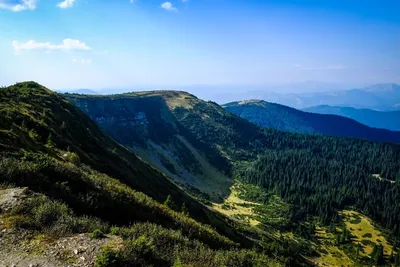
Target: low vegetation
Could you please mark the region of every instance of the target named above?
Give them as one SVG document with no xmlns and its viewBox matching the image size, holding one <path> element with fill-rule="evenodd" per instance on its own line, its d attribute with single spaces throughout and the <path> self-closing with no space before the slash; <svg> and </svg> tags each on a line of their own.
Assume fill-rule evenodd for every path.
<svg viewBox="0 0 400 267">
<path fill-rule="evenodd" d="M 227 112 L 215 103 L 202 101 L 187 93 L 170 91 L 125 94 L 114 96 L 87 96 L 67 95 L 82 111 L 62 96 L 54 93 L 33 82 L 27 82 L 0 89 L 0 187 L 27 187 L 33 192 L 31 197 L 18 206 L 2 215 L 8 227 L 25 229 L 56 238 L 77 233 L 91 233 L 90 242 L 99 242 L 116 235 L 121 243 L 104 247 L 96 262 L 96 266 L 132 266 L 132 262 L 139 266 L 241 266 L 310 265 L 314 263 L 342 266 L 397 264 L 396 260 L 400 261 L 398 249 L 400 212 L 400 183 L 387 182 L 400 179 L 400 145 L 370 142 L 357 139 L 287 133 L 259 127 Z M 150 143 L 157 153 L 147 155 L 146 160 L 159 153 L 158 162 L 173 174 L 174 181 L 147 164 L 122 145 L 145 154 Z M 194 179 L 202 180 L 204 187 L 195 188 Z M 376 179 L 373 174 L 379 174 L 383 179 Z M 101 130 L 113 137 L 109 138 Z"/>
<path fill-rule="evenodd" d="M 252 246 L 252 242 L 237 232 L 224 217 L 211 211 L 188 196 L 163 175 L 140 160 L 135 155 L 102 134 L 94 123 L 65 99 L 33 82 L 28 82 L 0 89 L 0 184 L 4 187 L 27 187 L 33 192 L 31 197 L 2 216 L 8 228 L 25 229 L 57 238 L 77 233 L 92 233 L 92 238 L 99 238 L 104 234 L 113 233 L 124 237 L 123 246 L 107 249 L 98 259 L 97 266 L 131 266 L 133 261 L 142 266 L 172 266 L 178 257 L 182 264 L 193 264 L 199 266 L 199 254 L 204 265 L 209 264 L 232 266 L 238 262 L 245 266 L 254 266 L 268 262 L 272 264 L 278 263 L 258 251 L 250 251 L 239 248 L 239 246 Z M 191 217 L 197 218 L 210 223 L 234 239 L 235 242 L 220 234 L 213 228 L 197 221 Z M 159 204 L 169 198 L 166 205 Z M 180 252 L 169 253 L 182 248 Z M 115 225 L 121 228 L 109 227 Z M 243 241 L 240 245 L 236 241 Z M 142 192 L 148 193 L 152 198 Z"/>
</svg>

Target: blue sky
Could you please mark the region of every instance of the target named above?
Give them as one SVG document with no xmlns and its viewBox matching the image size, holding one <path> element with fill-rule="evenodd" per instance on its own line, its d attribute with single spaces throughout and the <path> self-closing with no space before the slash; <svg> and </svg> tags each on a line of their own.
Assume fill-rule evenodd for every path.
<svg viewBox="0 0 400 267">
<path fill-rule="evenodd" d="M 109 0 L 0 0 L 0 85 L 12 84 L 17 81 L 35 80 L 51 88 L 138 88 L 142 87 L 171 88 L 193 85 L 261 87 L 268 84 L 287 84 L 308 81 L 343 84 L 368 84 L 384 82 L 400 82 L 400 1 L 392 0 L 207 0 Z"/>
</svg>

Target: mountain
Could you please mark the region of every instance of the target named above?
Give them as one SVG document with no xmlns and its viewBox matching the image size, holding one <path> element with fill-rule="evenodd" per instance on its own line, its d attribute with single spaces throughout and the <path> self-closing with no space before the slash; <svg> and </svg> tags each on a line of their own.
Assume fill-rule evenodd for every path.
<svg viewBox="0 0 400 267">
<path fill-rule="evenodd" d="M 379 111 L 368 109 L 359 109 L 348 107 L 342 107 L 334 106 L 322 105 L 304 109 L 304 111 L 309 112 L 321 114 L 329 114 L 342 116 L 350 118 L 362 123 L 371 127 L 387 129 L 394 131 L 400 131 L 400 111 Z"/>
<path fill-rule="evenodd" d="M 21 236 L 26 231 L 35 238 L 25 244 L 36 244 L 44 240 L 53 245 L 51 237 L 61 241 L 82 238 L 81 233 L 93 232 L 88 242 L 97 243 L 102 231 L 107 234 L 103 242 L 113 239 L 115 244 L 101 249 L 95 266 L 173 266 L 292 266 L 335 265 L 340 266 L 369 265 L 374 259 L 387 263 L 392 249 L 394 257 L 398 257 L 396 238 L 400 233 L 397 225 L 400 220 L 400 145 L 370 141 L 354 138 L 294 133 L 262 128 L 230 112 L 213 102 L 206 102 L 188 93 L 177 91 L 138 92 L 116 95 L 58 95 L 34 83 L 29 82 L 0 89 L 0 146 L 1 156 L 0 177 L 7 189 L 0 188 L 0 212 L 17 203 L 28 202 L 22 206 L 1 214 L 0 227 L 21 228 Z M 10 200 L 10 195 L 24 191 L 15 186 L 26 186 L 35 191 L 29 196 Z M 73 236 L 69 239 L 53 237 L 55 233 L 64 233 L 64 229 Z M 2 254 L 3 239 L 0 239 L 0 258 Z M 10 241 L 11 251 L 19 248 Z M 255 248 L 248 251 L 238 246 Z M 81 257 L 79 245 L 76 259 Z M 374 246 L 377 253 L 371 256 Z"/>
<path fill-rule="evenodd" d="M 396 132 L 368 127 L 356 121 L 345 117 L 333 115 L 325 115 L 306 112 L 285 106 L 260 100 L 250 100 L 248 101 L 235 102 L 223 105 L 226 110 L 235 114 L 256 124 L 261 127 L 293 132 L 319 134 L 338 136 L 356 137 L 376 141 L 394 142 L 399 144 L 400 140 L 400 132 Z"/>
<path fill-rule="evenodd" d="M 400 102 L 400 85 L 396 84 L 388 83 L 384 83 L 382 84 L 378 84 L 369 86 L 364 88 L 363 90 L 367 92 L 371 93 L 389 103 L 396 104 Z"/>
<path fill-rule="evenodd" d="M 244 121 L 237 121 L 236 116 L 228 113 L 215 103 L 205 102 L 190 94 L 178 91 L 154 91 L 106 96 L 90 96 L 64 95 L 78 106 L 96 122 L 104 132 L 110 135 L 118 142 L 133 150 L 144 159 L 185 186 L 202 191 L 207 200 L 220 201 L 230 193 L 229 188 L 232 184 L 231 174 L 231 163 L 228 157 L 235 159 L 252 154 L 251 148 L 246 141 L 258 135 L 258 130 L 255 126 L 253 132 L 238 131 L 235 127 L 247 127 L 248 123 Z M 238 144 L 243 148 L 239 149 Z"/>
<path fill-rule="evenodd" d="M 39 257 L 45 257 L 43 261 L 56 260 L 82 266 L 84 258 L 77 256 L 83 248 L 79 242 L 69 244 L 79 252 L 58 251 L 50 256 L 41 250 L 48 244 L 53 244 L 53 249 L 60 249 L 65 246 L 67 236 L 69 241 L 79 240 L 95 245 L 95 239 L 107 234 L 107 239 L 121 240 L 100 249 L 95 266 L 131 266 L 133 262 L 139 266 L 172 266 L 177 259 L 193 266 L 232 266 L 228 263 L 234 257 L 239 266 L 252 266 L 257 262 L 268 266 L 280 264 L 264 255 L 238 248 L 238 246 L 254 246 L 251 242 L 231 226 L 228 219 L 196 201 L 178 187 L 166 176 L 144 162 L 133 153 L 102 133 L 94 122 L 65 98 L 33 82 L 25 82 L 0 89 L 0 226 L 2 234 L 0 256 L 8 255 L 5 260 L 26 262 L 28 258 L 34 261 Z M 213 226 L 212 228 L 192 219 L 188 215 Z M 234 241 L 216 232 L 216 230 L 231 237 Z M 55 242 L 64 242 L 62 246 L 54 246 Z M 85 233 L 93 231 L 91 238 Z M 167 199 L 165 205 L 158 204 Z M 28 187 L 21 189 L 15 187 Z"/>
<path fill-rule="evenodd" d="M 76 90 L 69 90 L 63 92 L 67 93 L 74 94 L 78 94 L 95 95 L 99 94 L 101 93 L 88 89 L 80 89 Z"/>
<path fill-rule="evenodd" d="M 266 90 L 250 91 L 245 94 L 237 95 L 236 97 L 236 101 L 247 99 L 258 99 L 281 104 L 299 109 L 302 109 L 320 105 L 341 106 L 359 108 L 375 109 L 378 110 L 387 111 L 399 109 L 400 97 L 400 85 L 394 84 L 377 84 L 375 85 L 347 90 L 325 91 L 320 91 L 304 93 L 294 93 L 284 94 L 268 92 Z"/>
<path fill-rule="evenodd" d="M 313 160 L 319 161 L 327 166 L 334 166 L 332 172 L 319 180 L 314 180 L 313 176 L 318 177 L 324 173 L 315 173 L 302 181 L 303 185 L 281 196 L 297 203 L 307 203 L 293 196 L 297 194 L 308 194 L 301 188 L 307 184 L 309 194 L 322 194 L 319 203 L 329 203 L 324 197 L 339 193 L 335 191 L 330 193 L 325 192 L 328 188 L 317 190 L 314 186 L 317 181 L 338 182 L 335 176 L 340 175 L 345 188 L 354 183 L 364 183 L 365 187 L 356 186 L 360 191 L 349 193 L 337 203 L 337 208 L 356 204 L 353 200 L 355 196 L 360 197 L 360 209 L 369 210 L 365 206 L 368 201 L 375 204 L 386 205 L 388 200 L 381 199 L 385 193 L 367 200 L 360 194 L 369 190 L 367 184 L 377 182 L 373 175 L 378 174 L 390 181 L 395 181 L 400 167 L 399 157 L 400 146 L 351 138 L 281 132 L 274 129 L 263 129 L 236 115 L 229 112 L 213 102 L 206 102 L 188 93 L 176 91 L 154 91 L 105 96 L 87 96 L 67 95 L 66 97 L 79 107 L 99 125 L 102 130 L 161 170 L 169 174 L 177 181 L 186 185 L 186 189 L 199 189 L 203 196 L 213 201 L 220 201 L 227 196 L 226 188 L 236 181 L 228 178 L 238 175 L 247 181 L 251 181 L 243 170 L 242 165 L 250 167 L 252 162 L 257 162 L 264 155 L 284 152 L 305 161 L 298 165 L 302 172 L 308 169 L 313 170 Z M 383 139 L 398 140 L 397 133 L 383 130 L 373 129 L 346 118 L 314 114 L 312 118 L 327 118 L 335 123 L 329 130 L 334 132 L 343 123 L 352 127 L 346 134 L 364 135 L 372 139 Z M 279 173 L 296 175 L 299 170 L 293 166 L 288 169 L 283 166 L 272 171 L 278 177 Z M 284 193 L 289 183 L 284 183 L 278 191 Z M 376 216 L 380 211 L 374 210 L 370 215 L 383 218 L 383 214 Z M 293 110 L 286 107 L 288 111 L 311 116 L 307 113 Z M 327 205 L 320 208 L 331 210 L 332 206 Z M 386 185 L 375 185 L 382 190 Z M 268 188 L 273 187 L 274 182 L 270 181 Z M 389 212 L 390 216 L 398 216 L 394 213 Z M 318 198 L 309 198 L 313 202 Z M 388 223 L 388 220 L 380 222 Z"/>
</svg>

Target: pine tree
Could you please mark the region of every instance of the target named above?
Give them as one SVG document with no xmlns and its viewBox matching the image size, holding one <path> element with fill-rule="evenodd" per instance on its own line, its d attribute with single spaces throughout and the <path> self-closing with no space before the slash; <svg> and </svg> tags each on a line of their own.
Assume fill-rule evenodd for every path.
<svg viewBox="0 0 400 267">
<path fill-rule="evenodd" d="M 373 250 L 371 254 L 372 263 L 376 265 L 382 265 L 384 262 L 384 256 L 383 247 L 380 243 L 379 245 L 375 245 Z"/>
<path fill-rule="evenodd" d="M 394 263 L 394 253 L 393 248 L 389 257 L 389 262 L 390 264 Z"/>
<path fill-rule="evenodd" d="M 174 262 L 174 263 L 172 267 L 183 267 L 183 264 L 181 262 L 179 256 Z"/>
<path fill-rule="evenodd" d="M 349 233 L 346 227 L 344 226 L 342 230 L 342 232 L 340 238 L 340 243 L 342 243 L 342 244 L 347 242 L 349 239 Z"/>
<path fill-rule="evenodd" d="M 394 266 L 396 267 L 400 267 L 400 252 L 398 252 L 395 257 Z"/>
<path fill-rule="evenodd" d="M 356 253 L 356 259 L 358 260 L 360 252 L 361 247 L 360 243 L 357 244 Z"/>
<path fill-rule="evenodd" d="M 66 129 L 66 125 L 65 121 L 63 121 L 60 127 L 61 130 L 65 130 Z"/>
<path fill-rule="evenodd" d="M 334 220 L 331 220 L 330 226 L 329 229 L 330 232 L 335 234 L 336 232 L 336 226 L 334 222 Z"/>
<path fill-rule="evenodd" d="M 50 148 L 54 147 L 54 144 L 52 140 L 52 134 L 50 133 L 47 139 L 46 146 Z"/>
</svg>

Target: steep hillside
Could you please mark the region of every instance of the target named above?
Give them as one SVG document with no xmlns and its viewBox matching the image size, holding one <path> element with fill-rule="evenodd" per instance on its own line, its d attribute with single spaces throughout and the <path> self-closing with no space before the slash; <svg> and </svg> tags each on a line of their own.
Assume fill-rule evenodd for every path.
<svg viewBox="0 0 400 267">
<path fill-rule="evenodd" d="M 95 170 L 104 173 L 120 180 L 136 190 L 143 192 L 157 200 L 164 201 L 169 194 L 175 199 L 190 202 L 190 199 L 162 174 L 142 161 L 132 153 L 102 133 L 94 123 L 78 109 L 62 97 L 35 83 L 23 83 L 10 87 L 1 89 L 1 101 L 0 106 L 2 115 L 1 120 L 1 139 L 0 147 L 3 157 L 23 157 L 34 160 L 41 157 L 50 157 L 59 161 L 66 158 L 89 166 Z M 63 192 L 54 191 L 54 197 Z"/>
<path fill-rule="evenodd" d="M 368 127 L 356 121 L 345 117 L 333 115 L 323 115 L 306 112 L 278 104 L 266 102 L 261 100 L 250 100 L 248 101 L 235 102 L 223 105 L 226 110 L 233 113 L 258 125 L 265 128 L 271 128 L 283 131 L 306 133 L 320 134 L 336 136 L 340 136 L 355 137 L 375 141 L 380 141 L 400 143 L 400 132 L 396 132 Z"/>
<path fill-rule="evenodd" d="M 235 173 L 237 163 L 246 162 L 252 162 L 267 151 L 287 152 L 296 155 L 309 154 L 312 160 L 326 160 L 325 164 L 338 164 L 344 169 L 348 168 L 358 171 L 358 176 L 366 181 L 370 180 L 373 174 L 379 173 L 383 177 L 394 181 L 400 168 L 400 147 L 395 145 L 365 141 L 357 139 L 287 133 L 269 129 L 262 129 L 253 124 L 226 111 L 215 103 L 203 101 L 187 93 L 170 91 L 157 91 L 107 96 L 90 96 L 68 95 L 66 96 L 98 123 L 100 127 L 118 141 L 136 151 L 147 151 L 143 148 L 154 147 L 158 149 L 142 155 L 158 163 L 159 168 L 175 170 L 176 178 L 186 182 L 184 169 L 190 169 L 193 176 L 197 175 L 200 184 L 205 177 L 217 186 L 223 186 L 215 176 L 200 177 L 210 173 L 195 173 L 205 161 L 228 176 Z M 276 172 L 296 171 L 284 167 L 276 170 Z M 304 165 L 304 169 L 312 166 Z M 203 191 L 204 187 L 197 187 Z"/>
<path fill-rule="evenodd" d="M 214 103 L 201 101 L 194 96 L 184 92 L 164 91 L 157 92 L 146 92 L 107 96 L 93 96 L 65 95 L 94 120 L 107 133 L 120 143 L 133 150 L 146 160 L 150 162 L 164 172 L 190 187 L 195 187 L 206 193 L 205 197 L 218 201 L 229 194 L 229 187 L 232 183 L 231 160 L 244 159 L 255 154 L 249 141 L 254 142 L 261 133 L 257 127 L 226 112 Z M 254 130 L 245 131 L 249 127 Z"/>
<path fill-rule="evenodd" d="M 251 266 L 257 263 L 279 264 L 262 255 L 257 255 L 252 251 L 232 249 L 237 248 L 238 244 L 219 234 L 209 226 L 203 225 L 187 216 L 187 214 L 209 224 L 243 246 L 252 246 L 251 242 L 238 233 L 229 225 L 227 220 L 191 198 L 172 183 L 168 178 L 139 159 L 134 154 L 103 134 L 98 128 L 96 124 L 63 97 L 33 82 L 27 82 L 0 89 L 0 217 L 2 233 L 12 230 L 19 231 L 8 244 L 2 244 L 1 249 L 11 247 L 9 251 L 17 250 L 19 241 L 29 247 L 24 253 L 32 249 L 31 245 L 47 244 L 36 239 L 38 234 L 45 234 L 44 240 L 50 239 L 55 242 L 55 238 L 93 231 L 93 236 L 101 237 L 101 231 L 121 236 L 122 244 L 115 247 L 105 248 L 97 259 L 99 266 L 112 266 L 106 264 L 110 259 L 118 266 L 131 266 L 133 261 L 141 266 L 171 266 L 177 258 L 185 264 L 200 266 L 232 266 L 229 261 L 239 261 L 241 266 Z M 29 193 L 17 201 L 4 199 L 15 186 L 29 187 Z M 160 201 L 169 200 L 163 206 L 146 195 Z M 111 228 L 110 224 L 121 226 Z M 1 250 L 0 255 L 4 255 L 5 251 Z M 10 208 L 8 203 L 15 203 Z"/>
<path fill-rule="evenodd" d="M 314 237 L 316 226 L 327 230 L 329 224 L 343 228 L 344 223 L 338 211 L 349 208 L 361 211 L 391 231 L 384 234 L 392 241 L 400 234 L 396 223 L 400 220 L 400 188 L 398 180 L 400 176 L 400 145 L 367 141 L 362 139 L 292 133 L 262 128 L 225 110 L 213 102 L 205 102 L 188 93 L 172 91 L 154 91 L 105 96 L 65 95 L 98 123 L 102 130 L 141 156 L 185 185 L 186 189 L 206 203 L 213 201 L 212 208 L 241 223 L 240 228 L 259 242 L 268 251 L 280 251 L 289 258 L 298 255 L 329 265 L 325 260 L 334 258 L 339 261 L 338 255 L 347 255 L 347 262 L 366 262 L 370 260 L 368 255 L 359 259 L 349 252 L 356 250 L 357 243 L 344 243 L 335 243 L 335 239 L 340 239 L 341 232 L 328 230 L 331 244 L 328 252 Z"/>
<path fill-rule="evenodd" d="M 329 114 L 342 116 L 350 118 L 362 123 L 371 127 L 387 129 L 394 131 L 400 131 L 400 111 L 379 111 L 368 109 L 357 109 L 350 107 L 343 107 L 322 105 L 304 109 L 304 111 L 322 114 Z"/>
</svg>

